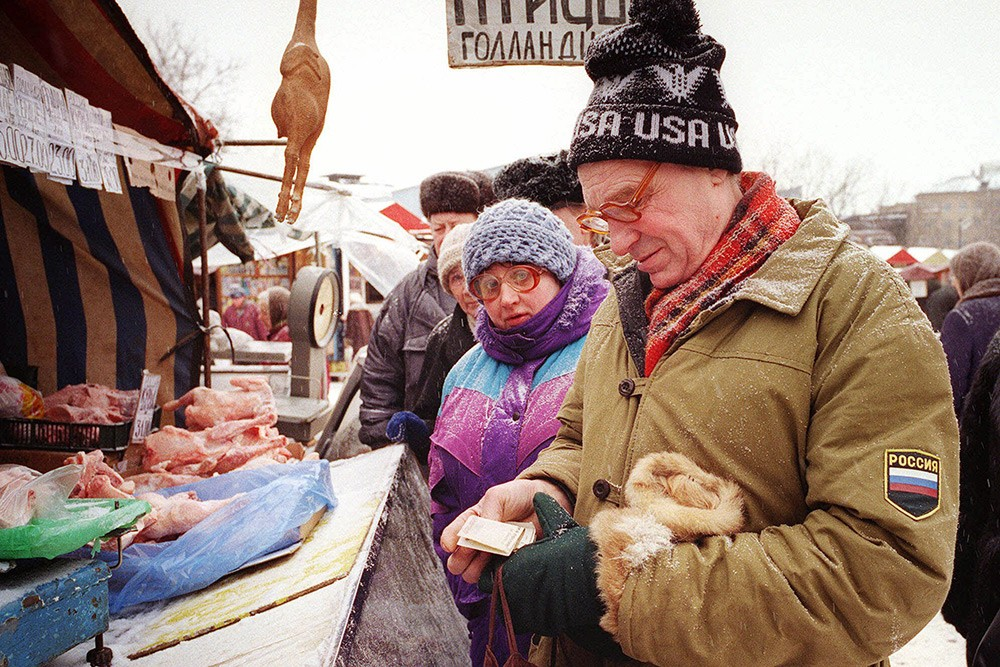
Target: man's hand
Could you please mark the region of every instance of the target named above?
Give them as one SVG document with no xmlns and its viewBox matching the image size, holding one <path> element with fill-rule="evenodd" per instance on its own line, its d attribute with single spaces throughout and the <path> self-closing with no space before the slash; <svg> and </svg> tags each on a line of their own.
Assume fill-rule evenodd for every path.
<svg viewBox="0 0 1000 667">
<path fill-rule="evenodd" d="M 479 502 L 458 516 L 442 531 L 441 546 L 452 555 L 448 559 L 448 569 L 452 574 L 461 575 L 466 582 L 476 584 L 492 555 L 458 545 L 458 534 L 468 517 L 474 514 L 481 517 L 501 521 L 531 521 L 535 526 L 537 536 L 540 530 L 533 503 L 535 493 L 543 493 L 553 497 L 568 512 L 571 508 L 570 502 L 559 486 L 544 480 L 515 480 L 489 488 Z"/>
</svg>

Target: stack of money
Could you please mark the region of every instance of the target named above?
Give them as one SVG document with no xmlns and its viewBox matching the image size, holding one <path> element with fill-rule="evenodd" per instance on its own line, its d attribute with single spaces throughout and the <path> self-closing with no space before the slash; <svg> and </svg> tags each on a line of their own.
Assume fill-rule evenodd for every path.
<svg viewBox="0 0 1000 667">
<path fill-rule="evenodd" d="M 472 515 L 467 520 L 459 532 L 458 546 L 469 548 L 503 556 L 508 556 L 516 550 L 535 541 L 535 530 L 533 524 L 529 522 L 501 522 Z"/>
</svg>

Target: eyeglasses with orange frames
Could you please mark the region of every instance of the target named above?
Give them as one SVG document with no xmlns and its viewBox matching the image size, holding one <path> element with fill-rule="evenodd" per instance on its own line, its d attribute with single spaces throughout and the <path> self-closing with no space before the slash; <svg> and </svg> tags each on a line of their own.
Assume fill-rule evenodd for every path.
<svg viewBox="0 0 1000 667">
<path fill-rule="evenodd" d="M 602 204 L 597 210 L 589 209 L 577 217 L 577 222 L 583 230 L 600 235 L 607 235 L 609 231 L 609 220 L 626 223 L 632 223 L 638 221 L 641 217 L 641 212 L 637 209 L 644 203 L 642 199 L 648 186 L 661 163 L 655 161 L 645 174 L 632 197 L 626 202 L 609 202 Z"/>
<path fill-rule="evenodd" d="M 499 278 L 491 274 L 485 273 L 481 274 L 472 280 L 470 284 L 470 290 L 473 295 L 485 302 L 493 301 L 500 296 L 501 285 L 505 283 L 509 285 L 516 291 L 520 293 L 526 293 L 532 291 L 539 285 L 541 277 L 544 271 L 529 265 L 515 265 L 506 270 Z"/>
</svg>

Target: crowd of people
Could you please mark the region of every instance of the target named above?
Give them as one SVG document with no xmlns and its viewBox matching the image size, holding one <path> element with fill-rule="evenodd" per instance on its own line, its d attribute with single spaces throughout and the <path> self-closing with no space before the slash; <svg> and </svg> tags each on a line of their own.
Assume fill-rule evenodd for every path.
<svg viewBox="0 0 1000 667">
<path fill-rule="evenodd" d="M 422 466 L 429 487 L 433 535 L 456 606 L 468 622 L 472 664 L 596 665 L 609 664 L 883 664 L 941 610 L 967 639 L 970 664 L 1000 664 L 1000 402 L 1000 247 L 980 242 L 961 249 L 950 264 L 956 303 L 932 325 L 894 269 L 848 239 L 849 229 L 822 200 L 783 200 L 766 173 L 745 170 L 735 137 L 738 121 L 721 85 L 725 48 L 703 31 L 693 1 L 633 0 L 627 22 L 594 38 L 585 60 L 594 89 L 576 124 L 568 150 L 512 162 L 491 179 L 481 172 L 453 171 L 431 175 L 420 184 L 420 204 L 434 237 L 429 257 L 388 295 L 372 329 L 361 385 L 361 440 L 372 447 L 404 441 Z M 502 521 L 531 521 L 538 539 L 503 558 L 459 544 L 459 534 L 471 516 Z M 490 613 L 500 591 L 514 636 Z"/>
<path fill-rule="evenodd" d="M 288 326 L 288 312 L 290 292 L 287 288 L 280 286 L 273 286 L 259 293 L 256 300 L 250 299 L 247 289 L 239 285 L 228 290 L 230 302 L 222 314 L 222 326 L 242 331 L 259 341 L 291 341 Z"/>
</svg>

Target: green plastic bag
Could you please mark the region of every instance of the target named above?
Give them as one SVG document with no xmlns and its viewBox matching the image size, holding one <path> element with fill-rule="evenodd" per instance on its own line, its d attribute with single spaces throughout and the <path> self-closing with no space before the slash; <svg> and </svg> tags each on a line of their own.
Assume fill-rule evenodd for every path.
<svg viewBox="0 0 1000 667">
<path fill-rule="evenodd" d="M 25 525 L 0 530 L 0 560 L 32 558 L 53 558 L 73 551 L 117 529 L 130 527 L 142 516 L 151 511 L 151 505 L 145 501 L 134 499 L 66 499 L 64 510 L 58 518 L 36 518 Z"/>
</svg>

